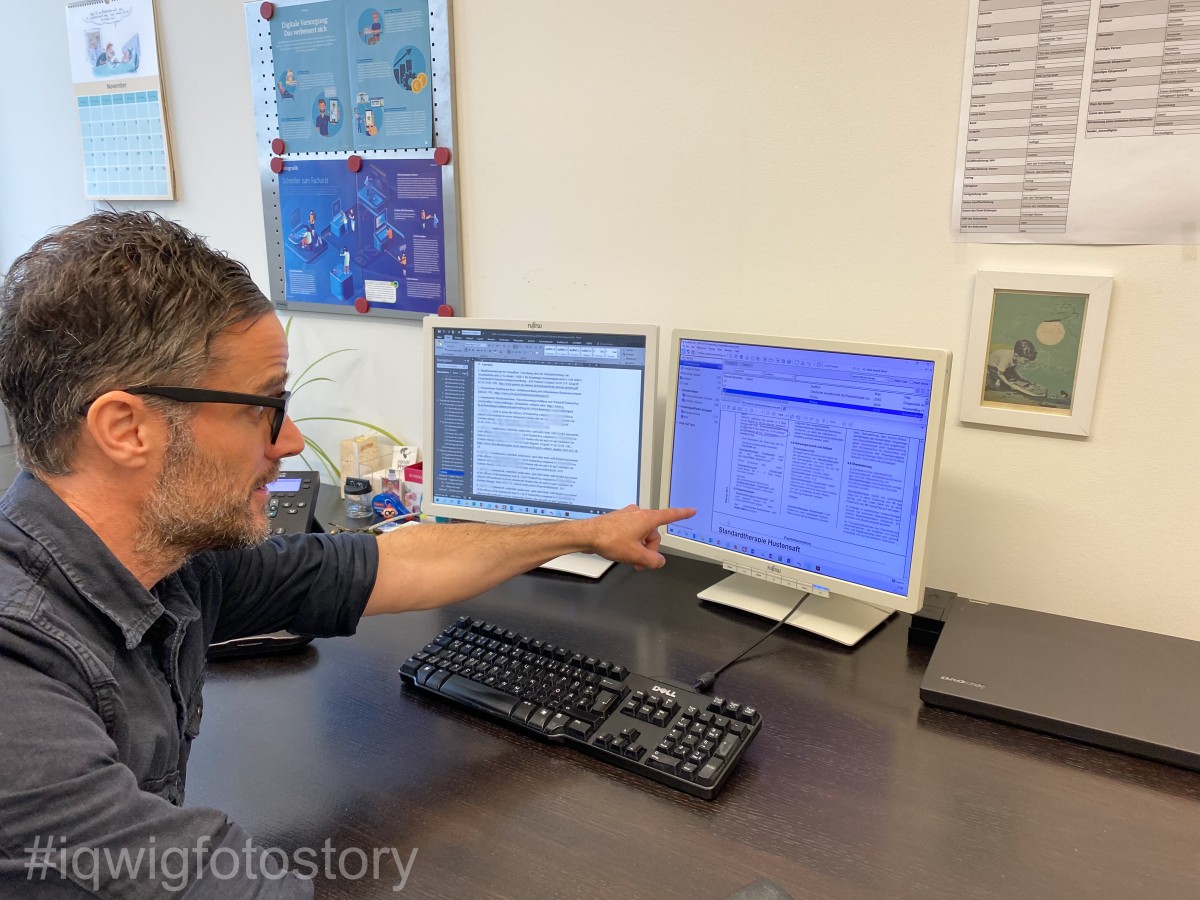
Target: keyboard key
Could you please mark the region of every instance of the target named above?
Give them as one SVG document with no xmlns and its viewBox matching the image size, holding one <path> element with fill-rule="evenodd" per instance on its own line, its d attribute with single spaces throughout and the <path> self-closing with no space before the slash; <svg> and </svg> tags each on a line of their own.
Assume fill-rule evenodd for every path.
<svg viewBox="0 0 1200 900">
<path fill-rule="evenodd" d="M 546 724 L 555 712 L 549 708 L 543 706 L 538 708 L 531 715 L 528 721 L 529 725 L 542 731 Z"/>
<path fill-rule="evenodd" d="M 472 681 L 459 675 L 451 675 L 440 686 L 440 692 L 470 705 L 491 711 L 507 717 L 511 714 L 518 701 L 514 696 L 486 685 Z"/>
<path fill-rule="evenodd" d="M 702 785 L 709 786 L 715 783 L 719 769 L 717 762 L 711 761 L 700 768 L 696 776 L 696 781 Z"/>
<path fill-rule="evenodd" d="M 616 700 L 618 695 L 610 691 L 604 691 L 596 696 L 595 700 L 591 706 L 591 711 L 600 714 L 606 714 L 615 700 Z"/>
<path fill-rule="evenodd" d="M 664 772 L 675 774 L 681 764 L 679 759 L 660 752 L 656 752 L 651 754 L 647 761 L 647 765 Z"/>
<path fill-rule="evenodd" d="M 512 718 L 522 723 L 526 722 L 536 709 L 533 703 L 526 702 L 522 702 L 517 705 L 512 714 Z"/>
<path fill-rule="evenodd" d="M 740 740 L 737 736 L 731 734 L 726 736 L 717 747 L 715 755 L 723 759 L 728 757 L 735 752 Z"/>
<path fill-rule="evenodd" d="M 585 740 L 591 732 L 592 726 L 591 724 L 578 719 L 573 719 L 567 727 L 566 732 L 570 735 Z"/>
<path fill-rule="evenodd" d="M 546 724 L 545 732 L 550 735 L 562 733 L 570 722 L 570 717 L 560 712 L 554 714 Z"/>
</svg>

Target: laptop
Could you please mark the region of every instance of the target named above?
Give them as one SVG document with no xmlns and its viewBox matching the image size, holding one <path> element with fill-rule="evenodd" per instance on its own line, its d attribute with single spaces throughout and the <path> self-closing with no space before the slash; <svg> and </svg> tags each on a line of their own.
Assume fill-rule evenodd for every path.
<svg viewBox="0 0 1200 900">
<path fill-rule="evenodd" d="M 928 704 L 1000 721 L 1195 770 L 1200 770 L 1200 718 L 1194 693 L 1200 682 L 1200 642 L 996 604 L 959 599 L 948 616 L 929 663 L 920 690 L 921 699 Z"/>
</svg>

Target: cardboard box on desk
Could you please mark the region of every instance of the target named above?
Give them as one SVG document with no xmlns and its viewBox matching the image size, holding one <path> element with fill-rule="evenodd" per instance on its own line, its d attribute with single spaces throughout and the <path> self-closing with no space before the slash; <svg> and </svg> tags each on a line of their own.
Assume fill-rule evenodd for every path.
<svg viewBox="0 0 1200 900">
<path fill-rule="evenodd" d="M 417 513 L 421 511 L 423 490 L 423 463 L 418 462 L 403 469 L 403 488 L 402 499 L 404 504 L 412 512 Z"/>
</svg>

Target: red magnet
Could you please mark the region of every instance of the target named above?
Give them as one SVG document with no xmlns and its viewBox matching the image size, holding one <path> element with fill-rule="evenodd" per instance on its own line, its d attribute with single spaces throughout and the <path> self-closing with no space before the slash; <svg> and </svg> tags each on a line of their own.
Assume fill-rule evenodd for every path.
<svg viewBox="0 0 1200 900">
<path fill-rule="evenodd" d="M 276 138 L 272 140 L 271 145 L 272 152 L 276 154 L 283 154 L 285 151 L 285 142 L 280 138 Z"/>
<path fill-rule="evenodd" d="M 352 173 L 356 173 L 360 171 L 362 166 L 362 157 L 357 155 L 352 155 L 347 158 L 347 167 Z"/>
<path fill-rule="evenodd" d="M 354 306 L 357 312 L 364 314 L 369 311 L 369 304 L 365 297 L 359 296 L 354 302 Z"/>
<path fill-rule="evenodd" d="M 269 20 L 272 18 L 275 8 L 273 3 L 269 2 L 263 2 L 260 6 L 260 15 L 265 20 Z"/>
<path fill-rule="evenodd" d="M 443 304 L 439 306 L 437 314 L 441 317 L 454 317 L 454 310 L 449 304 Z"/>
<path fill-rule="evenodd" d="M 282 158 L 278 157 L 273 157 L 270 161 L 270 168 L 272 172 L 278 175 L 284 170 L 284 162 Z"/>
<path fill-rule="evenodd" d="M 444 147 L 437 147 L 434 152 L 434 159 L 435 163 L 441 166 L 445 166 L 450 162 L 451 156 L 450 148 Z"/>
</svg>

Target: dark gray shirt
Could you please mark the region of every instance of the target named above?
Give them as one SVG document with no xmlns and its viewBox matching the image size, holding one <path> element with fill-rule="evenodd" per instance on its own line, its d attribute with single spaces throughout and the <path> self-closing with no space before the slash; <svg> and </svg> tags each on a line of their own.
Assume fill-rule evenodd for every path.
<svg viewBox="0 0 1200 900">
<path fill-rule="evenodd" d="M 23 472 L 0 502 L 0 896 L 241 897 L 309 897 L 313 884 L 290 875 L 281 879 L 272 857 L 256 860 L 258 877 L 220 880 L 205 874 L 215 848 L 230 847 L 246 863 L 247 833 L 216 809 L 182 808 L 187 758 L 200 726 L 206 647 L 212 641 L 284 629 L 319 636 L 353 634 L 374 583 L 378 561 L 375 538 L 363 535 L 305 535 L 273 539 L 251 550 L 204 552 L 147 591 L 112 554 L 94 532 L 43 483 Z M 188 858 L 189 890 L 150 874 L 151 849 L 162 862 L 168 847 L 175 848 L 171 871 Z M 118 865 L 122 849 L 133 859 L 144 850 L 137 878 Z M 46 872 L 30 867 L 31 847 L 43 848 L 32 862 L 50 863 Z M 231 857 L 226 853 L 222 868 L 229 871 Z"/>
</svg>

